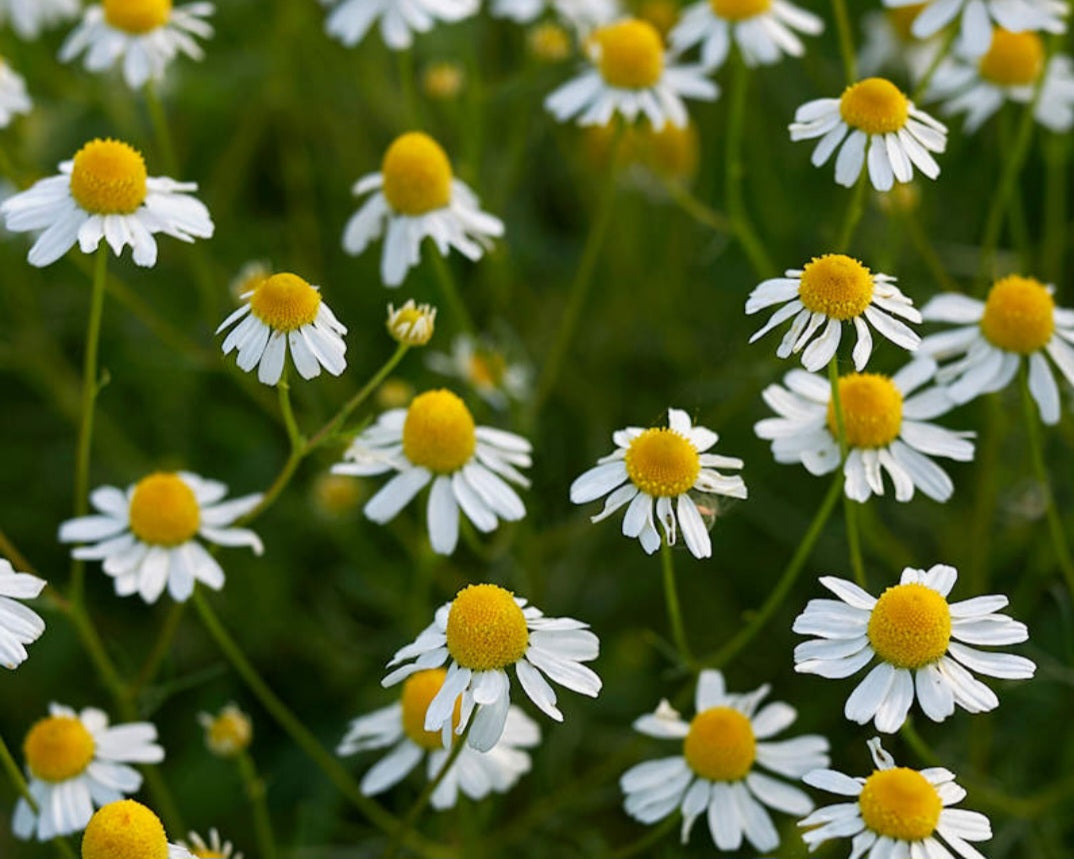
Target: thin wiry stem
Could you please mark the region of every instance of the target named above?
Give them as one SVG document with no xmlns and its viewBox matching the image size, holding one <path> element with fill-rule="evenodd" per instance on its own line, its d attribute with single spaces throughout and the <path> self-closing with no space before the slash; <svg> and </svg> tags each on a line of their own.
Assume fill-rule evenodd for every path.
<svg viewBox="0 0 1074 859">
<path fill-rule="evenodd" d="M 666 606 L 670 625 L 674 642 L 683 665 L 692 668 L 695 664 L 686 636 L 681 609 L 677 593 L 672 548 L 665 538 L 661 543 L 661 558 Z"/>
</svg>

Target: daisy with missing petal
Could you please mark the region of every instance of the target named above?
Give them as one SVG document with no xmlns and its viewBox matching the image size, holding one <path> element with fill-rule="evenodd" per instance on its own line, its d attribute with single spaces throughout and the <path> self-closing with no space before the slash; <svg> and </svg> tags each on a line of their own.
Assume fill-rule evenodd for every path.
<svg viewBox="0 0 1074 859">
<path fill-rule="evenodd" d="M 222 840 L 217 829 L 212 827 L 209 832 L 209 839 L 205 840 L 193 831 L 189 832 L 187 840 L 179 842 L 180 846 L 187 850 L 196 859 L 243 859 L 243 853 L 234 851 L 231 842 Z"/>
<path fill-rule="evenodd" d="M 920 350 L 941 360 L 958 358 L 941 369 L 936 376 L 955 403 L 963 404 L 982 394 L 998 391 L 1009 384 L 1024 361 L 1028 367 L 1028 386 L 1045 424 L 1057 424 L 1060 416 L 1060 394 L 1053 372 L 1045 355 L 1049 356 L 1069 384 L 1074 384 L 1074 310 L 1055 307 L 1052 287 L 1032 278 L 1012 275 L 994 282 L 985 302 L 953 293 L 937 296 L 923 308 L 922 315 L 926 321 L 954 323 L 959 327 L 926 337 Z"/>
<path fill-rule="evenodd" d="M 169 844 L 161 820 L 148 808 L 133 800 L 119 800 L 105 805 L 94 813 L 87 826 L 81 845 L 81 859 L 117 859 L 121 857 L 137 857 L 145 859 L 228 859 L 228 854 L 213 852 L 192 854 L 183 844 Z M 241 854 L 237 854 L 231 859 L 241 859 Z"/>
<path fill-rule="evenodd" d="M 223 569 L 196 537 L 221 546 L 248 546 L 259 556 L 264 549 L 258 536 L 248 529 L 227 527 L 256 507 L 263 496 L 254 494 L 226 501 L 227 485 L 187 472 L 155 472 L 123 491 L 113 486 L 99 487 L 90 494 L 90 503 L 99 513 L 70 520 L 60 525 L 59 540 L 66 543 L 93 543 L 72 549 L 72 557 L 80 560 L 103 561 L 103 571 L 114 579 L 117 596 L 139 595 L 149 604 L 159 599 L 166 586 L 172 598 L 181 602 L 189 598 L 197 580 L 217 591 L 225 584 Z"/>
<path fill-rule="evenodd" d="M 158 745 L 156 728 L 148 722 L 122 724 L 110 727 L 107 715 L 99 709 L 87 708 L 78 713 L 70 708 L 54 703 L 49 706 L 50 715 L 34 724 L 25 738 L 24 745 L 28 786 L 40 812 L 35 812 L 26 799 L 20 797 L 15 808 L 11 831 L 23 841 L 35 837 L 42 841 L 78 832 L 85 828 L 95 808 L 118 800 L 140 789 L 142 775 L 128 764 L 137 763 L 155 764 L 163 760 L 165 751 Z"/>
<path fill-rule="evenodd" d="M 17 35 L 23 39 L 36 39 L 42 31 L 62 21 L 75 17 L 80 10 L 80 0 L 0 0 L 0 25 L 9 20 Z"/>
<path fill-rule="evenodd" d="M 793 320 L 776 353 L 781 359 L 803 350 L 802 363 L 808 371 L 814 372 L 826 366 L 836 353 L 841 340 L 844 322 L 853 322 L 857 335 L 853 356 L 855 368 L 860 371 L 866 366 L 872 350 L 872 336 L 867 322 L 888 339 L 909 351 L 915 351 L 920 341 L 919 336 L 893 315 L 919 324 L 921 316 L 912 303 L 894 284 L 896 278 L 882 273 L 874 274 L 859 261 L 841 254 L 830 254 L 814 259 L 801 270 L 786 270 L 785 277 L 765 280 L 750 293 L 745 310 L 748 315 L 776 304 L 782 304 L 763 327 L 751 336 L 751 343 L 789 319 Z"/>
<path fill-rule="evenodd" d="M 770 688 L 767 684 L 747 694 L 727 694 L 722 674 L 714 669 L 700 672 L 695 702 L 696 714 L 688 723 L 664 700 L 655 712 L 635 720 L 634 729 L 653 737 L 683 741 L 682 754 L 641 763 L 628 770 L 620 779 L 628 815 L 649 825 L 678 810 L 682 813 L 681 841 L 686 844 L 696 819 L 704 813 L 716 848 L 726 851 L 739 850 L 744 836 L 756 851 L 769 852 L 779 846 L 779 835 L 765 807 L 793 815 L 809 814 L 814 804 L 803 791 L 767 774 L 763 769 L 796 781 L 807 772 L 828 765 L 828 741 L 819 735 L 807 735 L 785 740 L 764 742 L 794 723 L 796 710 L 783 702 L 772 702 L 757 710 Z"/>
<path fill-rule="evenodd" d="M 163 233 L 186 242 L 213 236 L 214 226 L 206 207 L 189 193 L 198 189 L 196 183 L 182 183 L 166 177 L 149 177 L 142 154 L 122 141 L 95 139 L 81 148 L 71 161 L 60 163 L 60 174 L 36 182 L 30 189 L 6 199 L 0 206 L 8 230 L 15 232 L 40 231 L 40 235 L 28 254 L 29 263 L 40 268 L 59 260 L 77 241 L 83 253 L 93 253 L 103 238 L 118 257 L 129 244 L 136 265 L 152 268 L 157 258 L 156 233 Z"/>
<path fill-rule="evenodd" d="M 894 486 L 896 501 L 909 501 L 917 489 L 936 501 L 946 501 L 954 491 L 951 479 L 929 456 L 941 456 L 959 461 L 973 460 L 972 433 L 956 433 L 926 421 L 950 411 L 956 405 L 940 388 L 933 387 L 913 395 L 916 390 L 933 379 L 937 366 L 929 358 L 913 361 L 892 376 L 852 373 L 839 378 L 839 393 L 846 441 L 849 449 L 844 468 L 846 496 L 862 503 L 873 494 L 884 495 L 883 472 L 887 472 Z M 835 413 L 828 378 L 793 369 L 784 378 L 784 386 L 772 385 L 763 390 L 763 399 L 780 417 L 765 419 L 754 425 L 757 436 L 770 441 L 774 457 L 779 464 L 801 462 L 814 476 L 830 473 L 840 465 L 840 454 Z"/>
<path fill-rule="evenodd" d="M 877 664 L 852 692 L 845 705 L 845 717 L 862 725 L 874 719 L 876 729 L 889 734 L 900 729 L 916 697 L 924 714 L 937 723 L 952 715 L 956 704 L 972 713 L 989 711 L 998 706 L 998 699 L 990 689 L 972 676 L 971 671 L 1006 679 L 1026 679 L 1034 675 L 1035 663 L 1020 656 L 980 650 L 968 645 L 1000 646 L 1024 641 L 1029 637 L 1025 625 L 997 612 L 1009 603 L 1004 595 L 987 595 L 949 604 L 947 598 L 957 578 L 957 571 L 948 565 L 934 565 L 929 571 L 905 568 L 898 585 L 888 588 L 876 599 L 852 582 L 833 577 L 821 577 L 820 582 L 840 599 L 812 599 L 793 624 L 795 633 L 820 636 L 795 647 L 796 671 L 831 678 L 849 677 L 877 658 Z"/>
<path fill-rule="evenodd" d="M 386 676 L 381 684 L 387 688 L 424 669 L 435 668 L 451 660 L 441 687 L 429 703 L 423 726 L 425 731 L 442 731 L 442 745 L 448 746 L 452 733 L 461 734 L 472 720 L 467 744 L 484 753 L 493 748 L 503 734 L 510 710 L 510 680 L 506 669 L 514 667 L 516 678 L 531 701 L 554 721 L 564 720 L 556 705 L 557 695 L 544 676 L 569 689 L 594 698 L 601 688 L 601 679 L 583 663 L 597 659 L 600 643 L 585 623 L 569 618 L 550 618 L 503 588 L 489 583 L 466 586 L 452 601 L 438 608 L 433 623 L 420 633 L 416 640 L 397 652 L 387 666 L 401 665 Z"/>
<path fill-rule="evenodd" d="M 458 21 L 477 13 L 479 0 L 377 0 L 327 0 L 336 4 L 326 19 L 326 32 L 347 46 L 353 47 L 363 40 L 378 19 L 381 37 L 386 45 L 394 51 L 411 48 L 414 33 L 424 33 L 430 31 L 437 21 L 448 23 Z"/>
<path fill-rule="evenodd" d="M 32 108 L 32 103 L 27 93 L 24 79 L 6 64 L 4 59 L 0 56 L 0 129 L 7 127 L 16 115 L 29 113 Z"/>
<path fill-rule="evenodd" d="M 1065 17 L 1070 9 L 1066 0 L 928 0 L 924 8 L 916 17 L 911 28 L 912 34 L 919 38 L 927 38 L 937 33 L 961 14 L 958 49 L 972 56 L 981 56 L 989 50 L 993 24 L 1013 32 L 1040 31 L 1063 34 L 1066 30 Z M 884 6 L 900 7 L 918 3 L 920 0 L 884 0 Z"/>
<path fill-rule="evenodd" d="M 377 795 L 397 784 L 425 759 L 428 780 L 436 779 L 451 752 L 444 744 L 443 731 L 427 731 L 424 726 L 428 706 L 444 684 L 446 669 L 435 668 L 411 674 L 404 682 L 399 702 L 353 720 L 336 753 L 343 756 L 370 749 L 392 748 L 390 752 L 366 772 L 359 787 L 366 796 Z M 510 705 L 501 737 L 489 751 L 483 753 L 466 745 L 432 795 L 430 802 L 438 810 L 453 808 L 460 791 L 473 800 L 481 800 L 492 792 L 505 793 L 531 768 L 530 755 L 524 750 L 540 744 L 539 726 L 519 708 Z M 461 716 L 461 704 L 457 698 L 451 724 L 456 729 Z"/>
<path fill-rule="evenodd" d="M 811 157 L 814 166 L 821 167 L 838 148 L 835 169 L 835 182 L 850 188 L 858 181 L 863 167 L 867 165 L 870 181 L 878 191 L 889 191 L 896 180 L 902 183 L 911 182 L 914 166 L 931 180 L 939 176 L 939 168 L 930 152 L 942 153 L 946 147 L 947 127 L 919 109 L 891 81 L 873 76 L 848 86 L 840 98 L 822 98 L 805 103 L 797 109 L 794 122 L 789 126 L 791 141 L 821 138 Z"/>
<path fill-rule="evenodd" d="M 8 560 L 0 558 L 0 664 L 9 669 L 14 669 L 27 659 L 26 645 L 36 641 L 46 628 L 44 622 L 37 613 L 16 601 L 36 598 L 47 584 L 44 580 L 30 574 L 16 572 Z"/>
<path fill-rule="evenodd" d="M 806 774 L 804 780 L 807 784 L 850 799 L 836 804 L 822 807 L 798 823 L 806 830 L 801 834 L 811 852 L 828 839 L 852 837 L 850 857 L 869 859 L 887 859 L 891 857 L 914 857 L 918 859 L 951 859 L 952 851 L 965 859 L 983 859 L 982 854 L 968 843 L 991 839 L 989 820 L 981 813 L 949 807 L 963 800 L 967 792 L 954 781 L 955 774 L 938 766 L 920 771 L 896 766 L 893 757 L 881 747 L 879 737 L 867 743 L 876 768 L 868 778 L 852 777 L 833 770 L 821 769 Z"/>
</svg>

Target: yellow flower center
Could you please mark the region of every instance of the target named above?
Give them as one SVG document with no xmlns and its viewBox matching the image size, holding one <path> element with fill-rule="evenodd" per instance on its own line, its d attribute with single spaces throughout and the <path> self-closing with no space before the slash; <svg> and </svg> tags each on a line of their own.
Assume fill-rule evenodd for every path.
<svg viewBox="0 0 1074 859">
<path fill-rule="evenodd" d="M 24 753 L 29 770 L 36 778 L 49 782 L 62 782 L 81 774 L 94 759 L 95 743 L 92 736 L 79 719 L 67 716 L 54 716 L 41 719 L 32 726 L 24 741 Z"/>
<path fill-rule="evenodd" d="M 684 745 L 684 756 L 688 764 L 697 775 L 710 781 L 727 782 L 740 780 L 748 774 L 755 759 L 756 743 L 750 720 L 740 712 L 728 707 L 714 707 L 701 712 L 692 720 Z"/>
<path fill-rule="evenodd" d="M 458 470 L 471 459 L 476 445 L 475 425 L 472 415 L 462 399 L 445 388 L 426 392 L 414 398 L 408 409 L 403 428 L 402 439 L 404 453 L 410 462 L 438 473 L 450 473 Z"/>
<path fill-rule="evenodd" d="M 408 677 L 404 684 L 401 700 L 403 728 L 408 738 L 420 747 L 431 750 L 442 748 L 443 743 L 440 731 L 425 731 L 424 726 L 426 713 L 432 700 L 440 690 L 446 676 L 446 670 L 439 668 L 418 672 Z M 452 723 L 453 730 L 457 728 L 461 718 L 461 696 L 456 699 Z"/>
<path fill-rule="evenodd" d="M 879 835 L 902 841 L 920 841 L 934 833 L 942 807 L 942 802 L 936 790 L 921 773 L 908 768 L 900 767 L 875 772 L 867 779 L 859 798 L 860 811 L 865 825 Z"/>
<path fill-rule="evenodd" d="M 995 282 L 989 293 L 980 325 L 983 334 L 992 344 L 1001 349 L 1024 354 L 1035 352 L 1049 342 L 1053 334 L 1055 325 L 1054 317 L 1055 305 L 1053 297 L 1042 283 L 1034 279 L 1012 275 Z"/>
<path fill-rule="evenodd" d="M 172 546 L 184 543 L 197 533 L 200 523 L 200 511 L 194 492 L 177 474 L 157 472 L 144 478 L 135 487 L 129 507 L 130 529 L 142 542 L 153 545 Z"/>
<path fill-rule="evenodd" d="M 898 436 L 902 421 L 902 395 L 889 377 L 878 374 L 860 374 L 856 373 L 841 377 L 839 381 L 839 394 L 846 440 L 851 448 L 877 448 L 887 446 Z M 833 400 L 828 402 L 827 425 L 833 436 L 838 437 L 838 428 Z"/>
<path fill-rule="evenodd" d="M 448 651 L 458 664 L 476 671 L 503 668 L 518 661 L 525 653 L 529 639 L 527 624 L 521 608 L 517 605 L 511 592 L 492 584 L 469 585 L 458 594 L 451 605 L 448 617 L 446 635 Z"/>
<path fill-rule="evenodd" d="M 143 156 L 128 144 L 110 139 L 95 139 L 82 147 L 74 156 L 70 182 L 70 192 L 78 204 L 86 211 L 97 214 L 131 214 L 141 206 L 147 195 L 147 172 Z"/>
<path fill-rule="evenodd" d="M 134 800 L 121 800 L 104 806 L 94 814 L 84 832 L 81 849 L 82 859 L 168 859 L 169 849 L 163 825 L 152 811 Z"/>
<path fill-rule="evenodd" d="M 559 62 L 566 59 L 570 55 L 572 46 L 569 34 L 563 27 L 550 22 L 535 26 L 528 34 L 528 46 L 533 55 L 542 62 L 551 63 Z"/>
<path fill-rule="evenodd" d="M 863 80 L 846 88 L 840 99 L 840 113 L 843 120 L 849 125 L 870 134 L 884 134 L 897 131 L 905 125 L 909 114 L 909 100 L 897 87 L 888 80 L 874 77 Z"/>
<path fill-rule="evenodd" d="M 871 645 L 881 659 L 897 668 L 916 669 L 939 660 L 947 650 L 951 632 L 951 620 L 949 607 L 943 596 L 923 584 L 909 583 L 888 588 L 881 596 L 872 610 L 867 633 Z"/>
<path fill-rule="evenodd" d="M 493 388 L 498 386 L 504 378 L 507 368 L 507 362 L 501 354 L 491 349 L 478 349 L 471 355 L 467 368 L 467 378 L 472 385 L 478 388 Z"/>
<path fill-rule="evenodd" d="M 884 9 L 889 21 L 900 39 L 905 42 L 913 41 L 912 27 L 915 20 L 925 7 L 927 3 L 920 3 L 910 5 Z"/>
<path fill-rule="evenodd" d="M 108 24 L 115 28 L 134 34 L 146 33 L 162 26 L 168 22 L 172 9 L 172 0 L 103 0 L 104 15 Z"/>
<path fill-rule="evenodd" d="M 1039 77 L 1044 67 L 1044 47 L 1042 39 L 1037 33 L 1029 31 L 1013 33 L 998 27 L 994 30 L 990 48 L 979 62 L 979 71 L 982 77 L 1002 86 L 1024 86 L 1034 83 Z"/>
<path fill-rule="evenodd" d="M 656 28 L 648 22 L 636 19 L 631 19 L 600 28 L 592 34 L 593 43 L 599 48 L 599 70 L 606 83 L 614 87 L 633 89 L 641 89 L 651 87 L 659 81 L 664 68 L 664 49 L 662 40 Z"/>
<path fill-rule="evenodd" d="M 239 754 L 249 746 L 252 739 L 252 724 L 250 718 L 236 706 L 232 705 L 225 708 L 214 718 L 206 724 L 206 744 L 214 754 L 224 757 L 230 757 Z"/>
<path fill-rule="evenodd" d="M 873 295 L 873 280 L 869 269 L 856 260 L 842 254 L 829 254 L 813 260 L 805 266 L 800 280 L 799 297 L 806 308 L 813 312 L 818 312 L 836 320 L 848 320 L 861 315 L 871 302 Z"/>
<path fill-rule="evenodd" d="M 212 850 L 208 848 L 195 848 L 190 851 L 195 858 L 200 859 L 226 859 L 225 854 L 221 852 Z"/>
<path fill-rule="evenodd" d="M 771 6 L 771 0 L 710 0 L 710 6 L 717 17 L 727 20 L 736 21 L 748 19 L 767 12 Z"/>
<path fill-rule="evenodd" d="M 272 329 L 289 332 L 314 322 L 321 304 L 321 294 L 301 277 L 291 273 L 280 273 L 264 279 L 256 287 L 250 299 L 251 313 Z"/>
<path fill-rule="evenodd" d="M 652 428 L 646 430 L 632 441 L 625 455 L 625 465 L 630 480 L 643 492 L 654 497 L 674 497 L 687 492 L 696 482 L 700 469 L 700 458 L 694 445 L 681 434 L 669 428 Z"/>
<path fill-rule="evenodd" d="M 393 142 L 385 154 L 382 164 L 383 192 L 392 208 L 401 214 L 414 216 L 447 206 L 451 198 L 452 169 L 449 159 L 440 145 L 428 135 L 420 132 L 411 132 L 402 135 Z"/>
</svg>

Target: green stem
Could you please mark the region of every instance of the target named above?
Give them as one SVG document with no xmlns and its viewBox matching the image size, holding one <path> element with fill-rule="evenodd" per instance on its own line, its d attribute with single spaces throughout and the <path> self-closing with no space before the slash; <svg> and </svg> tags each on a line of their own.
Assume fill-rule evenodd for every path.
<svg viewBox="0 0 1074 859">
<path fill-rule="evenodd" d="M 151 80 L 145 85 L 145 98 L 159 152 L 168 176 L 176 179 L 178 164 L 175 154 L 164 108 L 155 82 Z"/>
<path fill-rule="evenodd" d="M 681 660 L 684 666 L 692 667 L 696 664 L 688 644 L 676 587 L 674 564 L 672 549 L 667 540 L 663 539 L 661 545 L 661 557 L 666 605 L 673 638 Z"/>
<path fill-rule="evenodd" d="M 172 602 L 167 615 L 154 644 L 136 678 L 127 690 L 127 696 L 132 701 L 136 701 L 141 691 L 154 680 L 164 660 L 169 652 L 174 635 L 177 631 L 186 607 L 186 602 Z"/>
<path fill-rule="evenodd" d="M 471 333 L 475 330 L 473 321 L 459 292 L 448 262 L 437 250 L 433 249 L 430 253 L 436 277 L 445 301 L 457 324 L 464 332 Z"/>
<path fill-rule="evenodd" d="M 870 182 L 867 168 L 863 166 L 861 173 L 849 199 L 843 222 L 834 246 L 835 252 L 844 253 L 849 249 L 855 231 L 864 212 L 866 192 Z"/>
<path fill-rule="evenodd" d="M 1063 266 L 1066 248 L 1067 198 L 1067 162 L 1070 151 L 1070 135 L 1053 133 L 1046 135 L 1044 142 L 1045 177 L 1044 190 L 1044 232 L 1042 244 L 1042 272 L 1047 282 L 1057 283 L 1062 280 Z"/>
<path fill-rule="evenodd" d="M 285 364 L 280 378 L 277 385 L 278 396 L 281 415 L 287 432 L 292 451 L 299 451 L 305 448 L 305 440 L 302 435 L 295 418 L 290 398 L 290 388 L 287 365 Z"/>
<path fill-rule="evenodd" d="M 422 125 L 420 103 L 415 82 L 413 49 L 408 49 L 394 51 L 396 58 L 400 85 L 403 95 L 407 118 L 407 122 L 415 129 L 420 129 Z"/>
<path fill-rule="evenodd" d="M 35 813 L 41 813 L 38 804 L 30 792 L 26 782 L 2 736 L 0 736 L 0 763 L 7 774 L 12 784 L 21 797 L 27 802 Z M 65 838 L 57 836 L 50 840 L 59 855 L 65 859 L 75 859 L 75 855 L 70 845 Z"/>
<path fill-rule="evenodd" d="M 942 44 L 922 76 L 915 85 L 910 97 L 911 101 L 918 102 L 924 95 L 934 75 L 948 54 L 958 32 L 958 27 L 951 26 L 946 33 Z"/>
<path fill-rule="evenodd" d="M 857 72 L 856 57 L 850 21 L 845 0 L 832 0 L 833 13 L 836 21 L 839 45 L 847 86 L 857 82 Z"/>
<path fill-rule="evenodd" d="M 855 502 L 844 494 L 844 514 L 850 560 L 855 580 L 860 587 L 867 588 L 866 578 L 862 556 L 861 545 L 856 512 L 853 506 Z M 837 426 L 837 436 L 841 457 L 840 466 L 845 465 L 848 449 L 846 438 L 845 419 L 841 403 L 837 355 L 833 355 L 828 367 L 832 404 Z"/>
<path fill-rule="evenodd" d="M 259 859 L 275 859 L 277 854 L 276 845 L 266 801 L 266 786 L 259 774 L 252 758 L 248 752 L 244 751 L 235 758 L 247 798 L 250 802 L 258 848 Z"/>
<path fill-rule="evenodd" d="M 713 209 L 701 201 L 679 182 L 665 178 L 663 182 L 664 187 L 671 198 L 684 212 L 696 221 L 719 233 L 732 233 L 734 228 L 729 219 L 723 214 Z"/>
<path fill-rule="evenodd" d="M 911 242 L 935 281 L 937 286 L 946 291 L 959 291 L 959 287 L 947 272 L 942 261 L 918 219 L 913 213 L 906 213 L 903 217 L 903 222 L 910 237 Z"/>
</svg>

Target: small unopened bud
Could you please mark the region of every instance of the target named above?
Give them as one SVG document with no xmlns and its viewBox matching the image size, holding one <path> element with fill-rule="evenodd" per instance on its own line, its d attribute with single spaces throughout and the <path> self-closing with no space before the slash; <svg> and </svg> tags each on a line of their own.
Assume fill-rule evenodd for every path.
<svg viewBox="0 0 1074 859">
<path fill-rule="evenodd" d="M 434 333 L 436 309 L 427 304 L 416 305 L 413 299 L 409 299 L 398 311 L 389 303 L 387 326 L 392 337 L 399 342 L 411 346 L 422 346 L 428 343 Z"/>
<path fill-rule="evenodd" d="M 197 719 L 205 730 L 205 740 L 207 748 L 215 755 L 227 758 L 238 756 L 248 748 L 252 739 L 252 724 L 250 718 L 233 703 L 225 706 L 216 717 L 207 713 L 200 713 Z"/>
</svg>

